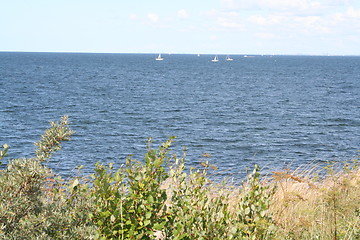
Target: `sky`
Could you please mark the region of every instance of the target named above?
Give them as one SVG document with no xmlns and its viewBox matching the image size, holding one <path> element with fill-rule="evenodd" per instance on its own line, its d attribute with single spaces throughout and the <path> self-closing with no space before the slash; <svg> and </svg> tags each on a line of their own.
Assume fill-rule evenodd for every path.
<svg viewBox="0 0 360 240">
<path fill-rule="evenodd" d="M 112 53 L 163 53 L 216 54 L 283 54 L 330 55 L 360 55 L 360 0 L 130 0 L 0 0 L 0 51 L 51 52 L 89 52 Z"/>
</svg>

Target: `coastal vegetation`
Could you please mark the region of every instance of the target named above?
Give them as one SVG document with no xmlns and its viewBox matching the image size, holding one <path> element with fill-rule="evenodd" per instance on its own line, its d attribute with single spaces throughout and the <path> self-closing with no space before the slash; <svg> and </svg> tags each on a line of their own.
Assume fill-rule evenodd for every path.
<svg viewBox="0 0 360 240">
<path fill-rule="evenodd" d="M 125 164 L 117 168 L 112 164 L 105 165 L 97 163 L 91 176 L 77 176 L 70 179 L 64 179 L 47 166 L 53 153 L 61 149 L 61 141 L 68 141 L 73 133 L 69 126 L 67 117 L 63 117 L 59 122 L 52 122 L 36 144 L 37 150 L 32 158 L 11 159 L 0 169 L 0 239 L 360 239 L 360 173 L 358 159 L 354 159 L 342 164 L 331 162 L 324 168 L 311 167 L 301 171 L 282 170 L 269 176 L 260 176 L 260 169 L 256 164 L 242 183 L 212 181 L 209 175 L 217 170 L 208 161 L 202 160 L 200 165 L 189 168 L 185 167 L 185 153 L 179 157 L 171 149 L 175 137 L 170 138 L 157 148 L 153 148 L 150 139 L 147 152 L 143 161 L 127 158 Z M 11 149 L 5 144 L 0 150 L 0 162 Z"/>
</svg>

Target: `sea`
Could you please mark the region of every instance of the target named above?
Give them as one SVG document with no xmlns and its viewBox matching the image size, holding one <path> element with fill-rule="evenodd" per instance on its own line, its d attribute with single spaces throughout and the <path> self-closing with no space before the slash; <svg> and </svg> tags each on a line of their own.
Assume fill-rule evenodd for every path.
<svg viewBox="0 0 360 240">
<path fill-rule="evenodd" d="M 76 131 L 69 142 L 64 143 L 61 151 L 57 152 L 47 164 L 57 173 L 66 177 L 92 173 L 97 162 L 104 164 L 112 163 L 120 167 L 128 157 L 142 161 L 147 150 L 149 137 L 152 141 L 151 147 L 157 148 L 171 136 L 177 136 L 170 152 L 180 158 L 186 150 L 186 166 L 199 167 L 202 161 L 208 161 L 219 169 L 213 175 L 227 178 L 242 179 L 255 164 L 259 165 L 264 174 L 285 169 L 293 170 L 310 164 L 325 165 L 329 162 L 340 162 L 358 159 L 360 147 L 360 56 L 259 56 L 230 55 L 234 61 L 225 61 L 225 55 L 219 55 L 219 62 L 211 62 L 215 55 L 179 54 L 162 54 L 164 61 L 154 61 L 158 54 L 47 53 L 0 52 L 0 145 L 9 144 L 8 156 L 2 160 L 2 169 L 10 159 L 34 156 L 35 144 L 51 121 L 58 121 L 63 115 L 68 115 L 71 128 Z M 80 166 L 84 166 L 81 173 L 76 169 Z"/>
</svg>

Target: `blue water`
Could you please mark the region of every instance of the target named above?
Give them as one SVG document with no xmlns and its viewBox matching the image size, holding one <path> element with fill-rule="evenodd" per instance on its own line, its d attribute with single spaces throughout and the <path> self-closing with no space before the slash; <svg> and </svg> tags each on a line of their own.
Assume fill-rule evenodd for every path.
<svg viewBox="0 0 360 240">
<path fill-rule="evenodd" d="M 219 174 L 242 177 L 246 169 L 256 163 L 266 171 L 298 166 L 312 162 L 322 163 L 328 160 L 343 161 L 357 157 L 360 146 L 360 57 L 271 56 L 258 56 L 254 57 L 232 56 L 233 62 L 224 62 L 225 56 L 221 56 L 218 63 L 211 62 L 212 55 L 163 55 L 165 61 L 155 61 L 156 54 L 86 54 L 64 53 L 11 53 L 1 52 L 0 57 L 0 145 L 7 143 L 10 147 L 7 159 L 32 156 L 35 149 L 33 143 L 37 141 L 50 121 L 58 120 L 62 115 L 69 115 L 72 128 L 76 131 L 71 142 L 65 143 L 62 151 L 56 154 L 49 164 L 55 171 L 70 176 L 76 166 L 85 165 L 85 172 L 90 172 L 97 161 L 123 163 L 128 155 L 133 154 L 133 158 L 141 159 L 146 150 L 147 138 L 152 136 L 155 147 L 170 136 L 178 136 L 173 149 L 180 156 L 182 149 L 186 145 L 188 164 L 196 166 L 203 153 L 211 153 L 210 161 L 219 167 Z"/>
</svg>

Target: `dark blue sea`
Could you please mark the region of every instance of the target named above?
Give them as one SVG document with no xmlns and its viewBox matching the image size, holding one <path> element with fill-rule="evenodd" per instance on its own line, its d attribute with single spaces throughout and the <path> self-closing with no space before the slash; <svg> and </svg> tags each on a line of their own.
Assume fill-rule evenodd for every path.
<svg viewBox="0 0 360 240">
<path fill-rule="evenodd" d="M 152 136 L 154 148 L 171 136 L 177 136 L 173 151 L 180 157 L 186 145 L 188 166 L 197 166 L 204 152 L 213 156 L 208 160 L 219 168 L 218 174 L 224 176 L 243 177 L 247 168 L 251 168 L 256 163 L 266 172 L 288 168 L 292 169 L 311 163 L 322 164 L 328 161 L 343 161 L 355 158 L 359 155 L 360 145 L 360 57 L 322 56 L 230 56 L 235 60 L 229 63 L 220 54 L 218 63 L 210 62 L 214 55 L 163 55 L 165 61 L 155 61 L 156 54 L 97 54 L 63 53 L 16 53 L 0 52 L 0 145 L 7 143 L 10 147 L 5 163 L 10 159 L 34 156 L 34 145 L 51 121 L 59 120 L 62 115 L 69 115 L 71 126 L 76 132 L 71 141 L 64 144 L 62 150 L 48 163 L 56 172 L 66 176 L 76 174 L 75 167 L 85 165 L 84 173 L 91 173 L 96 162 L 122 164 L 128 156 L 141 160 L 146 151 L 147 139 Z"/>
</svg>

